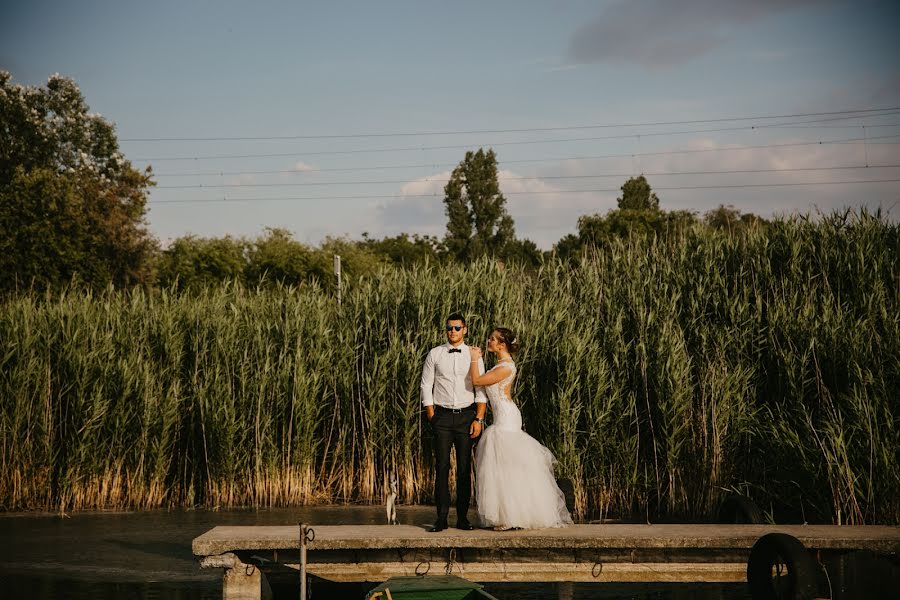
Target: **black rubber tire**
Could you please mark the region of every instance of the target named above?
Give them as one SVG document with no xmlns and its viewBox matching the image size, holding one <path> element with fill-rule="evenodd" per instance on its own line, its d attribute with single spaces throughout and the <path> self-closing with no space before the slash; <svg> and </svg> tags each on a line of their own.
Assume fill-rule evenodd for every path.
<svg viewBox="0 0 900 600">
<path fill-rule="evenodd" d="M 763 524 L 764 520 L 763 513 L 759 508 L 752 500 L 745 496 L 737 495 L 732 495 L 725 499 L 720 508 L 718 518 L 718 523 L 737 524 Z"/>
<path fill-rule="evenodd" d="M 788 600 L 809 600 L 817 597 L 819 589 L 819 566 L 809 552 L 799 540 L 787 534 L 779 533 L 771 533 L 759 538 L 752 548 L 747 565 L 747 580 L 751 598 L 755 600 L 783 599 Z M 773 567 L 780 564 L 786 567 L 787 572 L 776 586 L 772 573 Z"/>
</svg>

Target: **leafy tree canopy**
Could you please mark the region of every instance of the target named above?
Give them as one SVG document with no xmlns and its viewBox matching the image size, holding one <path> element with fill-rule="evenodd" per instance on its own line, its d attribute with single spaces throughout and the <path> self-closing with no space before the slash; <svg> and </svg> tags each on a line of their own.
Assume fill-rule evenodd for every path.
<svg viewBox="0 0 900 600">
<path fill-rule="evenodd" d="M 753 226 L 764 225 L 768 222 L 759 216 L 749 213 L 742 213 L 731 205 L 720 205 L 716 208 L 705 213 L 703 220 L 704 224 L 714 229 L 720 230 L 724 230 L 730 233 L 740 233 Z"/>
<path fill-rule="evenodd" d="M 247 266 L 246 257 L 248 244 L 244 240 L 227 236 L 220 238 L 205 238 L 188 235 L 175 240 L 160 254 L 158 268 L 158 284 L 164 287 L 175 287 L 180 290 L 196 290 L 225 281 L 244 281 Z"/>
<path fill-rule="evenodd" d="M 373 253 L 380 256 L 397 265 L 406 266 L 428 262 L 435 263 L 443 261 L 447 253 L 446 245 L 440 240 L 433 236 L 415 234 L 411 236 L 405 233 L 390 237 L 386 237 L 380 240 L 372 238 L 365 231 L 360 246 Z"/>
<path fill-rule="evenodd" d="M 530 267 L 535 267 L 540 266 L 544 259 L 544 254 L 533 241 L 526 238 L 521 239 L 515 239 L 509 242 L 504 249 L 503 255 L 503 259 L 509 263 L 514 264 L 519 264 Z"/>
<path fill-rule="evenodd" d="M 617 199 L 618 208 L 603 214 L 584 215 L 578 219 L 578 234 L 566 236 L 557 243 L 554 249 L 557 256 L 564 259 L 577 259 L 586 247 L 602 247 L 614 238 L 620 238 L 636 235 L 654 235 L 663 236 L 677 234 L 696 224 L 697 220 L 694 214 L 688 211 L 664 211 L 659 208 L 659 200 L 644 176 L 641 176 L 627 180 L 622 187 L 623 196 Z"/>
<path fill-rule="evenodd" d="M 458 260 L 467 261 L 486 255 L 493 256 L 502 256 L 508 243 L 515 239 L 513 220 L 506 211 L 506 200 L 500 190 L 496 155 L 492 149 L 487 151 L 480 149 L 476 152 L 468 151 L 465 157 L 453 171 L 444 189 L 445 194 L 444 203 L 448 219 L 445 243 L 450 254 Z"/>
<path fill-rule="evenodd" d="M 311 271 L 312 275 L 326 285 L 331 285 L 335 280 L 333 268 L 333 255 L 341 255 L 342 273 L 344 277 L 368 277 L 375 276 L 381 267 L 388 263 L 386 257 L 378 255 L 358 242 L 346 238 L 329 236 L 325 238 L 321 244 L 317 253 L 317 262 Z"/>
<path fill-rule="evenodd" d="M 128 285 L 151 281 L 150 260 L 155 249 L 155 242 L 145 228 L 146 189 L 151 185 L 150 172 L 139 173 L 120 153 L 113 125 L 98 115 L 90 113 L 80 90 L 72 80 L 56 75 L 49 79 L 45 88 L 13 84 L 9 72 L 0 71 L 0 291 L 28 287 L 44 288 L 64 285 L 74 278 L 91 285 Z"/>
<path fill-rule="evenodd" d="M 258 285 L 265 282 L 297 285 L 307 280 L 311 271 L 318 262 L 312 249 L 294 239 L 288 230 L 280 228 L 268 228 L 265 236 L 260 237 L 253 243 L 249 245 L 247 273 L 247 282 L 252 285 Z"/>
<path fill-rule="evenodd" d="M 622 210 L 659 210 L 659 200 L 644 176 L 629 178 L 621 188 L 622 192 L 622 196 L 617 198 L 618 208 Z"/>
</svg>

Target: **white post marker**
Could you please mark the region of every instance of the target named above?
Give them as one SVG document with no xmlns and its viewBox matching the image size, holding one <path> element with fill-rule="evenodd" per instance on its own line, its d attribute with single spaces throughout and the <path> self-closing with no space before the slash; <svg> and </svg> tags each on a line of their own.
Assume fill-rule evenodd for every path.
<svg viewBox="0 0 900 600">
<path fill-rule="evenodd" d="M 339 307 L 341 304 L 341 257 L 338 255 L 334 255 L 334 271 L 337 278 L 337 296 Z"/>
</svg>

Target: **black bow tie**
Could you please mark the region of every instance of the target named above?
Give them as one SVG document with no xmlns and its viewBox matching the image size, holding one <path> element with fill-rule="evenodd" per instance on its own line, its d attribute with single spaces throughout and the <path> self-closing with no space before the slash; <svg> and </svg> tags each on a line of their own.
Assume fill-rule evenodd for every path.
<svg viewBox="0 0 900 600">
<path fill-rule="evenodd" d="M 462 350 L 457 348 L 455 349 L 450 349 L 449 348 L 448 353 L 461 353 L 462 351 Z"/>
</svg>

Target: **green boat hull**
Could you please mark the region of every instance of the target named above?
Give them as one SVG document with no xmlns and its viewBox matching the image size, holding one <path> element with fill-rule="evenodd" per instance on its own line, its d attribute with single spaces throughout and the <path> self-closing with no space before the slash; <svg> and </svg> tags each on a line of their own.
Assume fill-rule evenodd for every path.
<svg viewBox="0 0 900 600">
<path fill-rule="evenodd" d="M 386 600 L 390 598 L 394 600 L 498 600 L 483 590 L 481 585 L 453 575 L 444 576 L 428 576 L 398 577 L 392 578 L 370 591 L 366 600 Z"/>
</svg>

